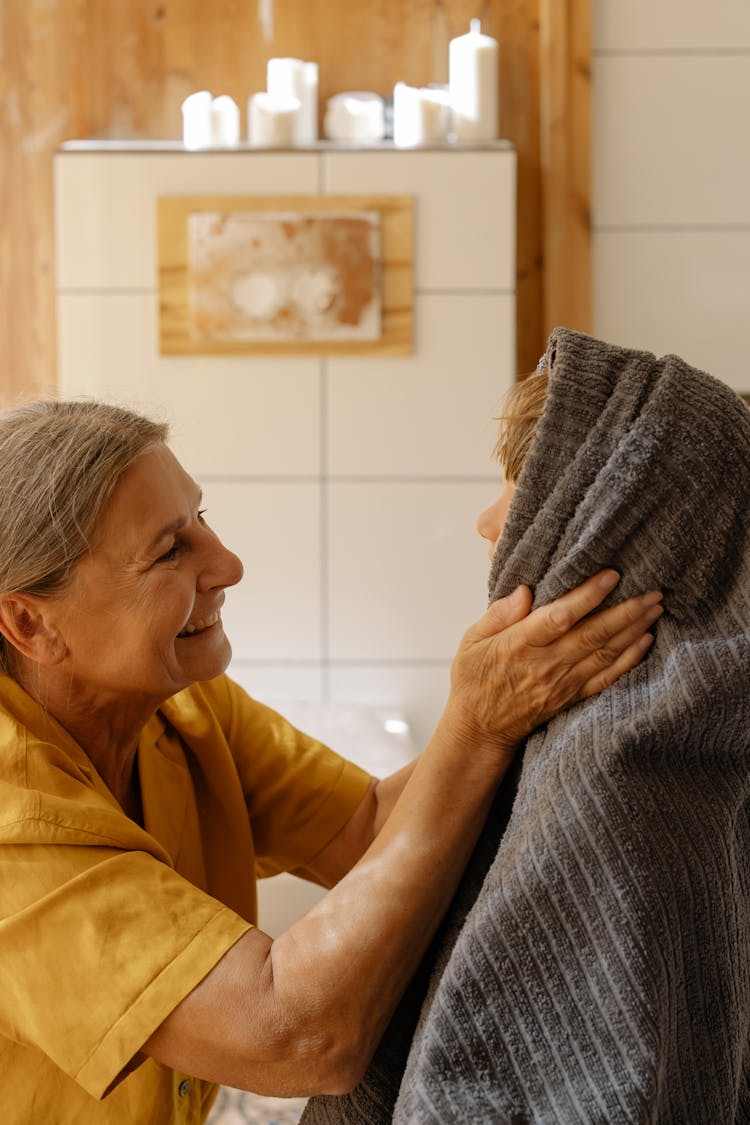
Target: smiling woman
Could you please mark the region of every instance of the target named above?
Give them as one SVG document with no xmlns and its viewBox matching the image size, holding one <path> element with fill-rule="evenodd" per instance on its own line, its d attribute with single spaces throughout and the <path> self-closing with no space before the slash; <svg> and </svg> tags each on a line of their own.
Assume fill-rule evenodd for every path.
<svg viewBox="0 0 750 1125">
<path fill-rule="evenodd" d="M 225 590 L 240 580 L 243 566 L 207 526 L 199 487 L 168 449 L 166 428 L 110 405 L 49 402 L 27 405 L 0 416 L 0 1091 L 7 1125 L 34 1120 L 132 1125 L 206 1119 L 218 1083 L 280 1096 L 342 1091 L 356 1083 L 450 900 L 493 797 L 522 737 L 561 708 L 601 690 L 642 659 L 655 598 L 637 597 L 591 617 L 618 579 L 606 570 L 548 607 L 531 612 L 527 586 L 495 604 L 465 635 L 455 659 L 446 710 L 419 760 L 379 782 L 248 696 L 224 674 L 232 652 L 220 619 Z M 256 877 L 291 870 L 330 889 L 324 899 L 274 941 L 257 927 Z"/>
<path fill-rule="evenodd" d="M 97 692 L 107 699 L 128 696 L 133 734 L 164 699 L 196 681 L 211 679 L 226 670 L 232 652 L 222 629 L 220 613 L 225 588 L 238 582 L 243 572 L 239 559 L 224 547 L 206 523 L 199 506 L 202 492 L 165 445 L 147 450 L 122 474 L 96 527 L 89 551 L 76 567 L 64 590 L 50 597 L 38 608 L 48 636 L 57 624 L 68 651 L 49 666 L 48 676 L 65 681 L 67 696 L 70 676 L 77 694 Z M 105 699 L 95 701 L 94 711 L 100 723 Z M 92 709 L 85 705 L 88 720 Z"/>
</svg>

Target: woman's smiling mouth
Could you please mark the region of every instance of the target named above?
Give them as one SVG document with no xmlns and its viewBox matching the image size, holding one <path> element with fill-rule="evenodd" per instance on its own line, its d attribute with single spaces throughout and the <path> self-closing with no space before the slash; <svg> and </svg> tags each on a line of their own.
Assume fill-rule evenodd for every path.
<svg viewBox="0 0 750 1125">
<path fill-rule="evenodd" d="M 177 639 L 183 639 L 203 632 L 217 623 L 220 619 L 220 613 L 218 610 L 204 618 L 200 618 L 189 622 L 181 632 L 177 635 Z"/>
</svg>

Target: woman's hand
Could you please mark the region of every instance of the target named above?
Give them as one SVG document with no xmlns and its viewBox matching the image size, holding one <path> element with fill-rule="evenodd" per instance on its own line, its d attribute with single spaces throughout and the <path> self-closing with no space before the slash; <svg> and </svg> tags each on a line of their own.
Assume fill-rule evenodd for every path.
<svg viewBox="0 0 750 1125">
<path fill-rule="evenodd" d="M 640 662 L 654 638 L 647 630 L 662 614 L 661 593 L 656 590 L 587 617 L 618 584 L 618 572 L 606 569 L 552 603 L 531 612 L 532 595 L 529 588 L 521 585 L 513 594 L 497 601 L 464 635 L 451 669 L 451 690 L 445 718 L 473 740 L 486 742 L 511 755 L 522 738 L 567 706 L 603 690 Z"/>
</svg>

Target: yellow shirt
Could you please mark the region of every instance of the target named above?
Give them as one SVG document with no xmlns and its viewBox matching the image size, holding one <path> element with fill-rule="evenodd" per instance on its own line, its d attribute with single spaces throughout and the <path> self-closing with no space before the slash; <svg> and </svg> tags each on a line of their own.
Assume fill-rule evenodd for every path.
<svg viewBox="0 0 750 1125">
<path fill-rule="evenodd" d="M 124 1079 L 123 1072 L 149 1035 L 256 921 L 255 877 L 306 865 L 349 819 L 368 787 L 367 775 L 253 700 L 225 676 L 189 688 L 167 701 L 142 732 L 137 753 L 145 822 L 143 829 L 123 812 L 81 748 L 14 680 L 0 675 L 0 1119 L 4 1125 L 156 1125 L 203 1122 L 216 1092 L 213 1086 L 146 1060 Z"/>
</svg>

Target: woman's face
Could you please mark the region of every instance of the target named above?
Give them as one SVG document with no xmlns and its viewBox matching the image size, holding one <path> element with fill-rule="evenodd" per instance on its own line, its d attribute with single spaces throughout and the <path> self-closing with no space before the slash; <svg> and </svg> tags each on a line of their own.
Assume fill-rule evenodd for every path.
<svg viewBox="0 0 750 1125">
<path fill-rule="evenodd" d="M 219 617 L 226 587 L 236 584 L 244 573 L 239 558 L 225 548 L 203 519 L 200 489 L 165 445 L 145 453 L 122 475 L 98 525 L 92 549 L 75 568 L 70 584 L 55 601 L 56 624 L 64 641 L 69 671 L 81 687 L 107 697 L 162 700 L 191 683 L 215 677 L 226 669 L 232 652 Z"/>
<path fill-rule="evenodd" d="M 506 481 L 498 498 L 493 504 L 480 514 L 476 524 L 479 534 L 490 544 L 488 557 L 493 558 L 503 531 L 516 486 L 512 481 Z"/>
</svg>

